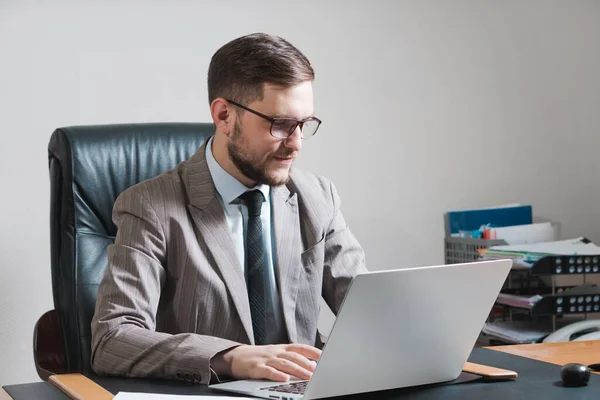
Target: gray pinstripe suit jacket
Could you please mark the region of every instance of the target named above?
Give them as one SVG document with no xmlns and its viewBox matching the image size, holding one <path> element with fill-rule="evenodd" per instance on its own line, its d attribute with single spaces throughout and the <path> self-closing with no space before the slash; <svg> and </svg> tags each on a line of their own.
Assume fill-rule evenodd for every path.
<svg viewBox="0 0 600 400">
<path fill-rule="evenodd" d="M 118 198 L 113 209 L 113 219 L 118 228 L 115 243 L 108 248 L 109 264 L 99 288 L 92 326 L 92 368 L 99 374 L 187 379 L 208 384 L 211 378 L 210 360 L 216 353 L 242 343 L 253 343 L 252 325 L 245 280 L 234 249 L 234 244 L 205 159 L 205 143 L 195 155 L 172 170 L 127 189 Z M 294 169 L 288 185 L 272 188 L 272 208 L 278 284 L 289 341 L 315 345 L 321 295 L 336 315 L 351 279 L 358 273 L 366 270 L 363 250 L 348 228 L 340 211 L 339 198 L 333 185 L 326 179 Z"/>
</svg>

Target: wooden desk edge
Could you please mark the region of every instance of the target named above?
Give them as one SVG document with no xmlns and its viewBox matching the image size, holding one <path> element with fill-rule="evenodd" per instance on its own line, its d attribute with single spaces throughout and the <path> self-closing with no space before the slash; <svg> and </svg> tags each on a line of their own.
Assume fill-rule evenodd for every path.
<svg viewBox="0 0 600 400">
<path fill-rule="evenodd" d="M 112 400 L 114 395 L 90 379 L 79 373 L 72 374 L 68 374 L 52 375 L 48 381 L 57 387 L 73 400 Z"/>
<path fill-rule="evenodd" d="M 5 389 L 0 387 L 0 400 L 13 400 L 13 398 L 4 390 Z"/>
<path fill-rule="evenodd" d="M 524 357 L 559 365 L 563 365 L 569 363 L 579 363 L 587 365 L 600 362 L 600 340 L 594 341 L 580 341 L 552 343 L 524 344 L 516 345 L 496 346 L 484 347 L 488 349 Z"/>
<path fill-rule="evenodd" d="M 49 378 L 49 382 L 55 386 L 72 399 L 77 400 L 112 400 L 114 395 L 90 379 L 79 373 L 65 374 L 53 375 Z M 463 371 L 480 375 L 489 380 L 512 379 L 516 378 L 517 374 L 513 371 L 506 370 L 479 364 L 467 362 L 464 367 Z M 2 396 L 0 392 L 0 400 L 5 400 Z M 6 393 L 6 399 L 12 399 Z"/>
</svg>

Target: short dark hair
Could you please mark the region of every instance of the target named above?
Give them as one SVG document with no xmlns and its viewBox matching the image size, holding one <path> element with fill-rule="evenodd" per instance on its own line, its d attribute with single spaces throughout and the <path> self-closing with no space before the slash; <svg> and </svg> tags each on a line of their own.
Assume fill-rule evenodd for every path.
<svg viewBox="0 0 600 400">
<path fill-rule="evenodd" d="M 221 47 L 213 56 L 210 63 L 208 73 L 208 87 L 209 105 L 218 97 L 227 98 L 245 104 L 262 99 L 263 93 L 263 85 L 267 83 L 287 87 L 314 80 L 314 71 L 309 61 L 303 53 L 287 41 L 281 37 L 262 33 L 254 33 L 233 40 Z"/>
</svg>

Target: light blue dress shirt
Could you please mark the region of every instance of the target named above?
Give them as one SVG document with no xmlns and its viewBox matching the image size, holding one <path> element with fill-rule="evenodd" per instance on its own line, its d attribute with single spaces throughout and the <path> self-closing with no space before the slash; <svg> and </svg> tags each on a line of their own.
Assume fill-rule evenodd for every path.
<svg viewBox="0 0 600 400">
<path fill-rule="evenodd" d="M 206 158 L 209 170 L 217 192 L 218 198 L 222 205 L 232 236 L 237 256 L 244 273 L 246 268 L 245 253 L 245 241 L 248 216 L 248 209 L 238 197 L 247 191 L 256 189 L 263 193 L 265 200 L 262 205 L 261 213 L 264 247 L 266 251 L 268 282 L 267 288 L 273 307 L 272 313 L 266 317 L 268 322 L 267 337 L 268 343 L 284 343 L 288 342 L 281 306 L 275 273 L 275 258 L 271 218 L 272 220 L 270 190 L 269 185 L 260 185 L 254 188 L 248 188 L 223 169 L 214 158 L 212 151 L 213 138 L 210 139 L 206 147 Z"/>
</svg>

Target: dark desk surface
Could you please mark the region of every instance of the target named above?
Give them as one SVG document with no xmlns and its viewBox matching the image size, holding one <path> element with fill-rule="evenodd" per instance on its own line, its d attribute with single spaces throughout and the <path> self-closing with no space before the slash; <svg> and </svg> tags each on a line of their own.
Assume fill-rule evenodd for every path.
<svg viewBox="0 0 600 400">
<path fill-rule="evenodd" d="M 461 384 L 432 385 L 379 392 L 369 394 L 369 399 L 401 399 L 408 398 L 414 400 L 437 398 L 452 399 L 497 399 L 501 400 L 527 398 L 562 399 L 600 399 L 600 375 L 593 374 L 587 387 L 575 388 L 563 387 L 560 382 L 560 366 L 553 364 L 504 352 L 481 348 L 475 348 L 468 361 L 517 371 L 520 377 L 514 381 L 484 383 L 479 380 Z M 200 385 L 193 385 L 172 381 L 91 377 L 96 382 L 112 393 L 127 391 L 197 395 L 224 394 Z M 64 400 L 69 398 L 52 385 L 45 382 L 5 386 L 6 391 L 16 400 L 27 399 Z M 364 395 L 345 396 L 344 399 L 365 399 Z"/>
</svg>

